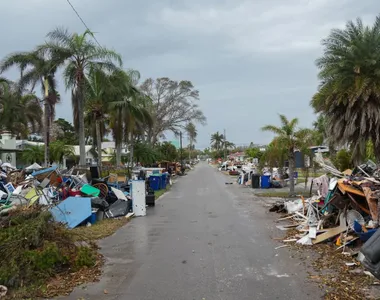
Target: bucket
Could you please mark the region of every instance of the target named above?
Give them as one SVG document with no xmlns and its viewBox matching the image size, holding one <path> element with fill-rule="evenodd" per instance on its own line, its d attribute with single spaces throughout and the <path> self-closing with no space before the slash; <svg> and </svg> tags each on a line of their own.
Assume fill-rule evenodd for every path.
<svg viewBox="0 0 380 300">
<path fill-rule="evenodd" d="M 104 211 L 99 209 L 96 213 L 96 221 L 102 221 L 104 218 Z"/>
</svg>

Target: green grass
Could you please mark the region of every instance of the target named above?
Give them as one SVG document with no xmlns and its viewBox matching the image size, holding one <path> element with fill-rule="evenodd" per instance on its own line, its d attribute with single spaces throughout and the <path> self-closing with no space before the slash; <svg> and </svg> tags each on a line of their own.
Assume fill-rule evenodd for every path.
<svg viewBox="0 0 380 300">
<path fill-rule="evenodd" d="M 289 192 L 287 191 L 281 191 L 279 192 L 266 192 L 254 194 L 257 196 L 260 197 L 276 197 L 285 198 L 289 198 Z M 302 195 L 305 197 L 309 197 L 310 194 L 309 191 L 298 191 L 297 190 L 296 195 Z M 297 198 L 298 198 L 298 196 L 294 197 Z"/>
<path fill-rule="evenodd" d="M 170 189 L 170 186 L 167 186 L 166 189 L 162 189 L 157 191 L 155 191 L 155 198 L 156 200 L 164 194 Z"/>
<path fill-rule="evenodd" d="M 115 218 L 105 219 L 94 224 L 88 227 L 84 226 L 77 227 L 71 230 L 74 240 L 79 241 L 95 241 L 104 238 L 113 234 L 117 230 L 121 227 L 128 223 L 131 220 L 125 217 L 121 217 L 119 218 Z"/>
</svg>

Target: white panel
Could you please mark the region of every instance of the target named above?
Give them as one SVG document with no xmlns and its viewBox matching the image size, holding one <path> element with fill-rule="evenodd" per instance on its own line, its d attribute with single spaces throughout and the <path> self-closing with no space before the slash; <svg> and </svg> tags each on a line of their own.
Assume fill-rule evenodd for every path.
<svg viewBox="0 0 380 300">
<path fill-rule="evenodd" d="M 132 183 L 131 190 L 132 202 L 133 212 L 134 212 L 136 216 L 145 216 L 146 214 L 146 202 L 145 198 L 146 196 L 145 185 L 145 181 L 143 180 L 133 180 Z"/>
</svg>

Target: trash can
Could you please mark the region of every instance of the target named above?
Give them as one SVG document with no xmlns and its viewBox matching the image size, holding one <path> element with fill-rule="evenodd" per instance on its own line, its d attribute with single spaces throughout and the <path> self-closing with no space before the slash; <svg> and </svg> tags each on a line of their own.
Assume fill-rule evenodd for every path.
<svg viewBox="0 0 380 300">
<path fill-rule="evenodd" d="M 258 175 L 252 175 L 251 182 L 251 187 L 254 189 L 259 189 L 260 187 L 260 176 Z"/>
<path fill-rule="evenodd" d="M 261 176 L 261 188 L 264 189 L 270 188 L 270 175 L 265 175 Z"/>
<path fill-rule="evenodd" d="M 166 189 L 167 183 L 167 175 L 169 174 L 165 173 L 162 173 L 161 176 L 161 189 Z"/>
<path fill-rule="evenodd" d="M 162 177 L 158 176 L 151 175 L 149 178 L 149 184 L 150 188 L 154 190 L 155 191 L 160 190 L 160 184 L 161 186 L 160 180 L 161 182 L 161 178 Z"/>
</svg>

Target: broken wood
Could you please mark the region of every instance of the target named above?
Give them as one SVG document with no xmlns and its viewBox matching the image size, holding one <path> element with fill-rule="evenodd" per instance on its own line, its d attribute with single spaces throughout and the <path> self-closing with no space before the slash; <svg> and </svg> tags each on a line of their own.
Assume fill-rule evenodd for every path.
<svg viewBox="0 0 380 300">
<path fill-rule="evenodd" d="M 275 250 L 286 247 L 290 246 L 288 245 L 283 245 L 276 247 Z"/>
<path fill-rule="evenodd" d="M 328 231 L 317 236 L 315 240 L 311 241 L 314 243 L 312 244 L 317 244 L 333 237 L 347 230 L 346 222 L 346 218 L 345 218 L 343 213 L 341 213 L 339 217 L 340 223 L 341 224 L 337 227 L 329 229 Z"/>
</svg>

